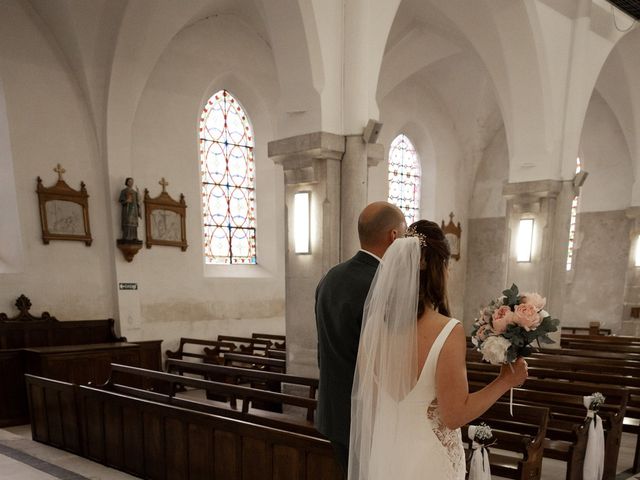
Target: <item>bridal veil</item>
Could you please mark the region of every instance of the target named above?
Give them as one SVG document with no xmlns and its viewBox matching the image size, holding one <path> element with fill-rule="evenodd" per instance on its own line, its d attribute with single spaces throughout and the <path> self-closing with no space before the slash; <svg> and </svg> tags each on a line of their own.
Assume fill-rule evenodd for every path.
<svg viewBox="0 0 640 480">
<path fill-rule="evenodd" d="M 417 351 L 417 315 L 421 248 L 418 237 L 406 237 L 394 241 L 385 254 L 375 276 L 364 307 L 363 321 L 351 401 L 351 425 L 349 471 L 348 480 L 369 480 L 380 475 L 386 462 L 384 452 L 391 452 L 398 433 L 398 405 L 412 390 L 418 380 Z"/>
</svg>

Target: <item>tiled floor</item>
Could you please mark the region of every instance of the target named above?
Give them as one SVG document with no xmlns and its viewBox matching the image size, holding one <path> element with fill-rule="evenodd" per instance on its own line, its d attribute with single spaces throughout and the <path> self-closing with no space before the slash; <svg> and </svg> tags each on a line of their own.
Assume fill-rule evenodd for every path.
<svg viewBox="0 0 640 480">
<path fill-rule="evenodd" d="M 58 449 L 54 448 L 32 441 L 29 425 L 4 429 L 0 429 L 0 480 L 53 480 L 57 479 L 68 480 L 126 480 L 136 478 L 131 476 Z"/>
<path fill-rule="evenodd" d="M 0 429 L 0 480 L 53 480 L 57 479 L 68 480 L 123 480 L 136 478 L 123 473 L 60 450 L 32 441 L 29 426 L 23 426 L 4 429 Z M 618 465 L 618 476 L 615 480 L 640 479 L 640 474 L 634 476 L 629 472 L 632 465 L 636 437 L 625 433 L 623 437 Z M 548 459 L 544 459 L 542 480 L 563 480 L 565 476 L 565 468 L 562 462 Z"/>
</svg>

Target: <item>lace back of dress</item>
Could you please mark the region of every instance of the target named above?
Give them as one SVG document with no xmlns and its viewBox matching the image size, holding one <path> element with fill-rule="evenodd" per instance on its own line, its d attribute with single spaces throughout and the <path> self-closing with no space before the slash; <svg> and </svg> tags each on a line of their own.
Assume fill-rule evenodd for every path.
<svg viewBox="0 0 640 480">
<path fill-rule="evenodd" d="M 453 465 L 464 465 L 464 452 L 461 446 L 461 434 L 459 429 L 452 430 L 447 427 L 442 420 L 436 397 L 427 407 L 426 415 L 434 434 L 445 450 L 449 459 Z M 459 323 L 457 320 L 451 319 L 441 332 L 434 343 L 428 356 L 424 366 L 430 370 L 424 373 L 432 375 L 435 395 L 435 373 L 440 352 L 449 335 L 455 326 Z"/>
</svg>

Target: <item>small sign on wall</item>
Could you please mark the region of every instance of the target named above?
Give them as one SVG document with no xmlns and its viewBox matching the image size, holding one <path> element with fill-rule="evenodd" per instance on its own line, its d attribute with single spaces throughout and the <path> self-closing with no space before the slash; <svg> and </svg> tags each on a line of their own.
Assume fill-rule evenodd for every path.
<svg viewBox="0 0 640 480">
<path fill-rule="evenodd" d="M 138 286 L 137 283 L 119 283 L 119 290 L 138 290 Z"/>
</svg>

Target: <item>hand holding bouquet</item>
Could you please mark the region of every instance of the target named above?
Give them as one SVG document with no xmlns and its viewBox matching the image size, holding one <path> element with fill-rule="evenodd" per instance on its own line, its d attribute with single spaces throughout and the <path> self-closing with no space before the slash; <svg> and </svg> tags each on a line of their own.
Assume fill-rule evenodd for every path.
<svg viewBox="0 0 640 480">
<path fill-rule="evenodd" d="M 536 341 L 539 345 L 556 343 L 548 337 L 549 333 L 557 331 L 559 324 L 559 319 L 554 319 L 543 309 L 547 301 L 537 293 L 519 293 L 518 287 L 514 284 L 508 289 L 503 291 L 503 295 L 481 310 L 480 317 L 476 319 L 472 333 L 472 341 L 474 345 L 482 355 L 483 359 L 492 364 L 497 365 L 514 362 L 518 357 L 527 356 L 532 352 L 531 342 Z"/>
</svg>

